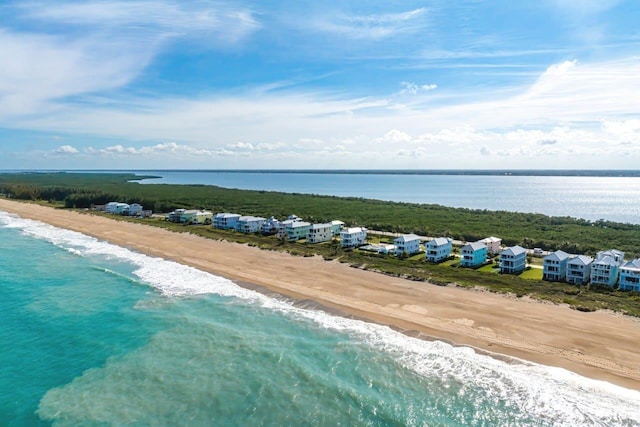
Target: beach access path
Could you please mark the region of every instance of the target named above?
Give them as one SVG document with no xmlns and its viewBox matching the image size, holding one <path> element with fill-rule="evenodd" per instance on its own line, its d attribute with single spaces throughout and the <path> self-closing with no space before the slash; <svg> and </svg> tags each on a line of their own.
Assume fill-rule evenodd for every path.
<svg viewBox="0 0 640 427">
<path fill-rule="evenodd" d="M 178 233 L 146 225 L 115 220 L 100 216 L 18 202 L 0 198 L 0 210 L 79 232 L 146 254 L 172 260 L 231 279 L 240 285 L 278 294 L 299 300 L 310 300 L 340 315 L 351 316 L 391 326 L 411 335 L 427 339 L 440 339 L 456 345 L 470 346 L 498 357 L 504 355 L 551 366 L 561 367 L 590 378 L 608 381 L 629 388 L 640 390 L 640 319 L 602 311 L 588 313 L 572 310 L 565 306 L 450 286 L 445 287 L 393 277 L 350 267 L 335 261 L 328 262 L 319 257 L 305 258 L 229 242 L 212 240 L 186 233 Z"/>
</svg>

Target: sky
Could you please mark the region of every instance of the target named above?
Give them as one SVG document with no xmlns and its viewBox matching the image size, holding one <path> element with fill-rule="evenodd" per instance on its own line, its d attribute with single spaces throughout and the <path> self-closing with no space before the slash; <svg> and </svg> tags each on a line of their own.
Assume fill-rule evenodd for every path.
<svg viewBox="0 0 640 427">
<path fill-rule="evenodd" d="M 145 0 L 101 1 L 9 1 L 0 4 L 0 169 L 553 169 L 638 169 L 640 162 L 640 4 L 638 0 L 463 0 L 403 1 L 345 0 L 338 2 L 261 0 L 193 1 Z"/>
</svg>

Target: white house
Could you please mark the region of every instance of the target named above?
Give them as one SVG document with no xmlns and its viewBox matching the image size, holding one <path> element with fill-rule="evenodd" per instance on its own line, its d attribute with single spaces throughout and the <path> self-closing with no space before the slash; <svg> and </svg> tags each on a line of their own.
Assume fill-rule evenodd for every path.
<svg viewBox="0 0 640 427">
<path fill-rule="evenodd" d="M 526 266 L 526 257 L 527 253 L 525 249 L 517 245 L 508 248 L 500 252 L 499 264 L 500 272 L 503 273 L 512 274 L 519 273 L 525 270 Z"/>
<path fill-rule="evenodd" d="M 558 250 L 553 253 L 548 255 L 543 258 L 543 280 L 552 281 L 562 281 L 566 278 L 567 270 L 567 264 L 570 258 L 569 254 L 561 250 Z"/>
<path fill-rule="evenodd" d="M 256 233 L 261 231 L 262 226 L 266 221 L 266 219 L 262 217 L 248 216 L 240 216 L 236 221 L 235 226 L 235 230 L 244 233 Z"/>
<path fill-rule="evenodd" d="M 104 205 L 104 210 L 108 213 L 114 213 L 116 207 L 118 203 L 119 202 L 111 201 L 113 202 L 108 202 L 108 203 Z"/>
<path fill-rule="evenodd" d="M 480 243 L 484 243 L 487 247 L 488 253 L 494 254 L 498 254 L 501 250 L 501 247 L 502 239 L 492 236 L 485 238 L 478 241 Z"/>
<path fill-rule="evenodd" d="M 213 227 L 221 229 L 234 229 L 238 219 L 242 216 L 241 215 L 232 213 L 217 213 L 213 218 Z"/>
<path fill-rule="evenodd" d="M 474 267 L 479 266 L 485 263 L 487 255 L 488 250 L 486 244 L 482 243 L 478 241 L 478 242 L 469 243 L 461 247 L 460 251 L 461 257 L 460 266 L 465 267 Z"/>
<path fill-rule="evenodd" d="M 405 254 L 410 255 L 420 252 L 420 239 L 418 235 L 412 234 L 405 234 L 394 239 L 395 253 L 396 256 L 400 256 Z"/>
<path fill-rule="evenodd" d="M 355 248 L 364 244 L 366 240 L 367 236 L 367 229 L 363 227 L 352 227 L 341 231 L 340 233 L 341 245 L 342 248 L 349 249 Z"/>
<path fill-rule="evenodd" d="M 321 224 L 314 224 L 309 228 L 307 236 L 307 243 L 319 243 L 329 241 L 333 238 L 334 235 L 332 223 L 325 223 Z"/>
<path fill-rule="evenodd" d="M 105 205 L 105 210 L 107 213 L 123 215 L 128 213 L 130 206 L 130 205 L 126 203 L 116 202 L 110 202 Z"/>
<path fill-rule="evenodd" d="M 452 239 L 443 237 L 439 237 L 441 238 L 436 238 L 430 241 L 425 244 L 425 257 L 427 261 L 432 262 L 440 262 L 446 259 L 451 254 L 452 250 Z"/>
<path fill-rule="evenodd" d="M 132 216 L 136 216 L 141 215 L 143 210 L 143 206 L 137 203 L 129 204 L 128 215 Z"/>
<path fill-rule="evenodd" d="M 579 255 L 569 259 L 567 265 L 566 282 L 574 284 L 585 284 L 589 282 L 591 271 L 590 267 L 593 261 L 593 258 L 583 255 Z"/>
<path fill-rule="evenodd" d="M 591 284 L 600 284 L 612 287 L 618 282 L 619 268 L 624 261 L 624 252 L 613 249 L 612 250 L 602 251 L 598 252 L 595 260 L 591 265 Z"/>
<path fill-rule="evenodd" d="M 621 266 L 620 269 L 619 289 L 625 291 L 633 291 L 640 292 L 640 258 L 628 261 Z"/>
</svg>

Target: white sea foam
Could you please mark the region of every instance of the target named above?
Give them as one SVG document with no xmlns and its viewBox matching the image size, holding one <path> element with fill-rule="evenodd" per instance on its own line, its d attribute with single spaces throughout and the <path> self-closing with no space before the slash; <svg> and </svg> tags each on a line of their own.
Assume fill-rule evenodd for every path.
<svg viewBox="0 0 640 427">
<path fill-rule="evenodd" d="M 148 256 L 75 232 L 57 228 L 40 222 L 22 219 L 0 212 L 0 226 L 20 229 L 27 235 L 46 240 L 75 254 L 83 256 L 102 256 L 130 263 L 136 267 L 134 274 L 166 296 L 184 296 L 210 293 L 239 299 L 282 313 L 293 318 L 311 321 L 323 328 L 343 333 L 361 342 L 392 355 L 404 366 L 425 377 L 457 381 L 463 394 L 465 389 L 481 389 L 487 398 L 520 409 L 546 424 L 571 426 L 582 425 L 640 425 L 640 392 L 623 388 L 603 381 L 592 380 L 562 369 L 525 362 L 508 363 L 476 352 L 469 348 L 452 346 L 441 341 L 427 341 L 410 337 L 384 326 L 331 315 L 324 312 L 299 308 L 288 302 L 272 298 L 241 287 L 226 279 L 174 262 Z"/>
</svg>

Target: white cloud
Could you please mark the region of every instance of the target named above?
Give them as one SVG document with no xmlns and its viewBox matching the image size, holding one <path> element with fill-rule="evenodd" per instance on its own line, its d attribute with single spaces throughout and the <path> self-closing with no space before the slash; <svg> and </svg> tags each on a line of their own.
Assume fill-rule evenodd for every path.
<svg viewBox="0 0 640 427">
<path fill-rule="evenodd" d="M 21 30 L 0 29 L 0 55 L 2 62 L 0 69 L 0 119 L 23 115 L 47 115 L 56 112 L 60 107 L 51 103 L 65 98 L 101 94 L 125 87 L 138 78 L 169 41 L 177 39 L 189 39 L 207 47 L 228 48 L 243 40 L 259 28 L 251 10 L 244 8 L 232 8 L 223 4 L 200 3 L 132 1 L 105 1 L 88 3 L 66 2 L 31 2 L 5 7 L 16 14 L 16 22 L 39 22 L 37 26 L 15 27 Z M 25 28 L 46 28 L 50 26 L 65 25 L 65 32 L 54 35 L 34 31 L 26 32 Z M 103 99 L 109 103 L 113 99 Z"/>
<path fill-rule="evenodd" d="M 310 28 L 325 32 L 355 39 L 378 40 L 394 36 L 400 34 L 413 32 L 421 28 L 425 25 L 424 18 L 428 12 L 425 8 L 421 8 L 399 13 L 392 13 L 373 15 L 351 15 L 339 14 L 320 17 L 304 24 L 310 24 Z"/>
<path fill-rule="evenodd" d="M 78 154 L 79 152 L 76 148 L 70 145 L 65 145 L 58 147 L 55 151 L 56 154 Z"/>
<path fill-rule="evenodd" d="M 228 43 L 235 43 L 245 38 L 260 27 L 251 9 L 232 7 L 224 3 L 160 1 L 134 1 L 105 1 L 84 3 L 70 2 L 30 2 L 20 4 L 17 8 L 24 17 L 50 23 L 70 25 L 106 32 L 110 37 L 154 41 L 169 37 L 185 37 L 204 40 L 208 43 L 219 46 Z"/>
<path fill-rule="evenodd" d="M 401 95 L 417 95 L 418 93 L 425 92 L 433 90 L 437 88 L 437 84 L 427 84 L 419 85 L 415 83 L 409 82 L 401 82 L 402 88 L 399 93 Z"/>
</svg>

